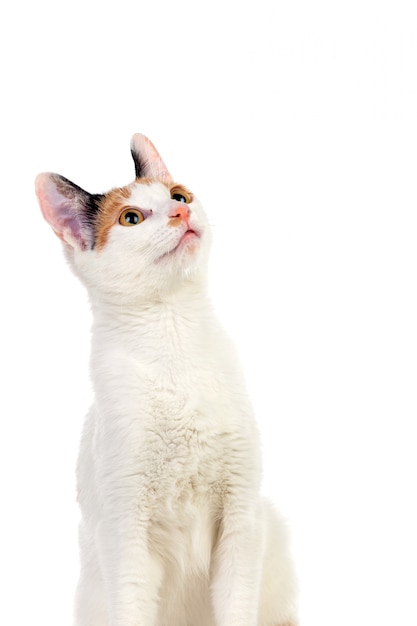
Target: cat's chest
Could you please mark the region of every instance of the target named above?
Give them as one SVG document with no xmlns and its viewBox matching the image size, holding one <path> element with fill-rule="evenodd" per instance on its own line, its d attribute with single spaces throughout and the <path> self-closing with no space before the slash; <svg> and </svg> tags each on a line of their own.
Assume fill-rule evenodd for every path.
<svg viewBox="0 0 417 626">
<path fill-rule="evenodd" d="M 149 507 L 151 521 L 150 530 L 150 543 L 153 549 L 171 562 L 175 562 L 182 567 L 186 563 L 192 563 L 204 570 L 208 565 L 213 544 L 217 530 L 216 521 L 222 506 L 222 492 L 225 482 L 222 470 L 222 460 L 216 449 L 216 436 L 197 429 L 194 422 L 196 415 L 190 415 L 190 421 L 186 427 L 172 428 L 169 433 L 159 431 L 155 439 L 166 439 L 162 445 L 152 446 L 144 489 Z"/>
<path fill-rule="evenodd" d="M 214 345 L 210 351 L 179 349 L 175 355 L 171 350 L 163 360 L 158 352 L 139 352 L 111 351 L 97 361 L 95 369 L 96 381 L 97 457 L 104 472 L 111 472 L 114 467 L 118 474 L 138 477 L 138 488 L 145 490 L 151 507 L 163 505 L 172 510 L 194 505 L 207 498 L 215 503 L 235 470 L 228 455 L 233 446 L 240 446 L 247 430 L 244 422 L 248 409 L 245 398 L 223 352 L 221 359 Z M 240 442 L 235 437 L 238 431 Z"/>
<path fill-rule="evenodd" d="M 137 475 L 149 492 L 156 498 L 170 499 L 173 507 L 176 502 L 195 501 L 211 492 L 215 493 L 222 473 L 225 449 L 224 430 L 228 429 L 230 406 L 218 387 L 218 380 L 203 372 L 191 372 L 167 382 L 161 374 L 143 366 L 129 367 L 121 376 L 114 376 L 96 402 L 95 415 L 95 435 L 93 439 L 94 456 L 105 470 L 113 467 L 118 471 Z"/>
<path fill-rule="evenodd" d="M 146 452 L 145 470 L 147 484 L 168 501 L 169 507 L 175 508 L 177 502 L 184 506 L 187 502 L 192 503 L 206 497 L 211 491 L 215 492 L 221 472 L 222 459 L 221 444 L 218 431 L 211 422 L 209 401 L 203 406 L 188 400 L 169 401 L 162 407 L 160 398 L 156 410 L 149 418 L 143 433 L 143 437 L 140 448 Z"/>
</svg>

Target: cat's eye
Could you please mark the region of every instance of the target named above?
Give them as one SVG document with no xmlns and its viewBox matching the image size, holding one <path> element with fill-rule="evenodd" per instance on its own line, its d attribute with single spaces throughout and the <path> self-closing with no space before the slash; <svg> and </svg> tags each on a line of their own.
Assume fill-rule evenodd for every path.
<svg viewBox="0 0 417 626">
<path fill-rule="evenodd" d="M 124 210 L 121 214 L 119 218 L 119 223 L 123 226 L 135 226 L 143 222 L 145 218 L 141 211 L 135 209 L 129 208 Z"/>
<path fill-rule="evenodd" d="M 184 203 L 189 204 L 192 202 L 192 194 L 186 190 L 181 186 L 181 187 L 175 187 L 171 189 L 171 198 L 176 201 Z"/>
<path fill-rule="evenodd" d="M 179 193 L 173 193 L 171 197 L 175 200 L 180 202 L 187 203 L 187 200 L 185 196 Z"/>
</svg>

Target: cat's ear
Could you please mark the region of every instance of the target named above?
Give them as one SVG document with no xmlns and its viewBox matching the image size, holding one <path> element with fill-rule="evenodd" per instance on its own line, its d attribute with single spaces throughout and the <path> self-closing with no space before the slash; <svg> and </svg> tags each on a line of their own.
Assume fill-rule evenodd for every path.
<svg viewBox="0 0 417 626">
<path fill-rule="evenodd" d="M 94 241 L 94 234 L 91 222 L 91 209 L 94 197 L 67 179 L 55 173 L 42 173 L 37 176 L 35 184 L 36 192 L 43 216 L 50 225 L 58 237 L 73 247 L 84 249 L 91 248 Z"/>
<path fill-rule="evenodd" d="M 135 166 L 136 178 L 147 177 L 153 179 L 159 179 L 166 183 L 171 184 L 174 182 L 158 152 L 152 142 L 145 136 L 140 133 L 133 135 L 131 142 L 131 151 Z"/>
</svg>

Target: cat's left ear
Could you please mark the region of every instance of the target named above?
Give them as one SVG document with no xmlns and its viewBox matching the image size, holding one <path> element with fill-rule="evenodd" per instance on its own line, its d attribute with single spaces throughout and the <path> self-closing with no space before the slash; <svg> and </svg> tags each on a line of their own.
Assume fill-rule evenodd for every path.
<svg viewBox="0 0 417 626">
<path fill-rule="evenodd" d="M 91 248 L 94 241 L 94 234 L 90 218 L 92 212 L 93 196 L 67 179 L 57 174 L 51 173 L 42 173 L 37 176 L 35 186 L 36 192 L 43 216 L 59 238 L 71 246 L 83 249 Z"/>
<path fill-rule="evenodd" d="M 161 180 L 165 183 L 170 184 L 174 182 L 168 170 L 158 152 L 152 142 L 144 135 L 138 133 L 132 136 L 131 145 L 131 151 L 135 166 L 136 178 L 144 177 Z"/>
</svg>

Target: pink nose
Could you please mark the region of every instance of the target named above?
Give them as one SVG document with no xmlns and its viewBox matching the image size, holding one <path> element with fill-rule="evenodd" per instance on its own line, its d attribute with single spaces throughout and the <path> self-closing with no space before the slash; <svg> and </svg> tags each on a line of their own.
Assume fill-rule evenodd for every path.
<svg viewBox="0 0 417 626">
<path fill-rule="evenodd" d="M 190 210 L 188 206 L 183 203 L 177 202 L 174 204 L 169 211 L 168 216 L 170 218 L 176 218 L 184 221 L 187 220 L 190 214 Z"/>
</svg>

